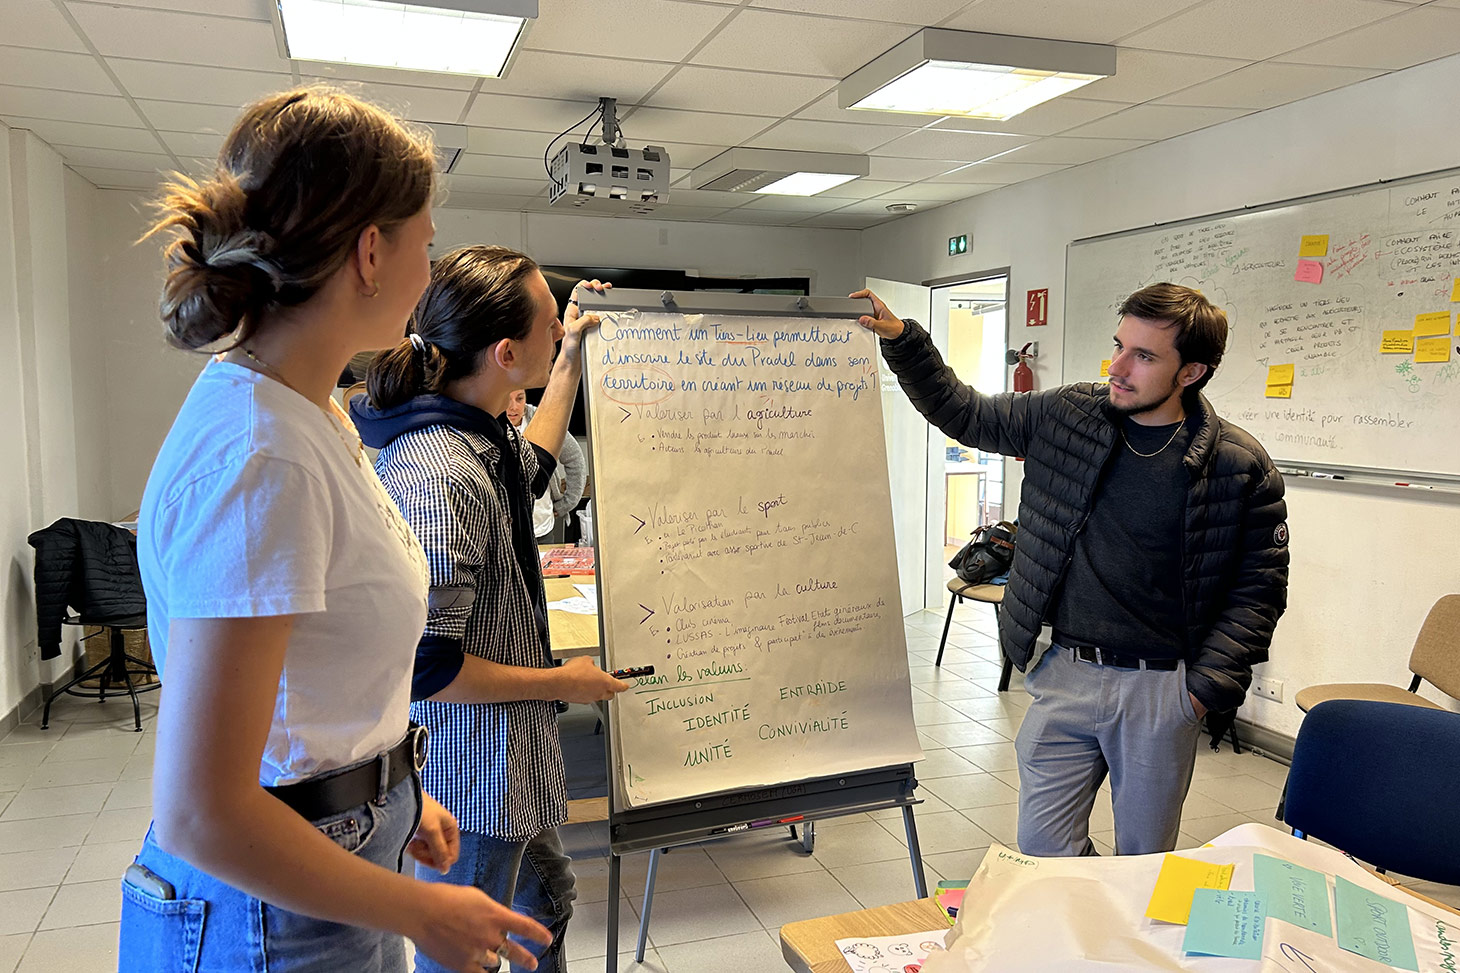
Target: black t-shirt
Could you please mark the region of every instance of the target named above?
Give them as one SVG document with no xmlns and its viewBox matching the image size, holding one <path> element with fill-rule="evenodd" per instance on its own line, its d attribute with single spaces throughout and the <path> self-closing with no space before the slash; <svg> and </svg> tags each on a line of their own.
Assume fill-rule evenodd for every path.
<svg viewBox="0 0 1460 973">
<path fill-rule="evenodd" d="M 1147 659 L 1183 658 L 1186 654 L 1185 623 L 1182 599 L 1182 553 L 1185 505 L 1190 478 L 1182 462 L 1193 432 L 1189 422 L 1147 427 L 1127 418 L 1122 421 L 1122 438 L 1096 490 L 1087 523 L 1075 541 L 1073 555 L 1062 589 L 1056 594 L 1049 618 L 1057 631 L 1076 644 L 1097 646 Z"/>
</svg>

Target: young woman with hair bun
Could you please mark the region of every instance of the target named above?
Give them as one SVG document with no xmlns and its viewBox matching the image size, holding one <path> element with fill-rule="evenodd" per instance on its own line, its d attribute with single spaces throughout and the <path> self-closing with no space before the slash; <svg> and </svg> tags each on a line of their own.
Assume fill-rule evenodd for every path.
<svg viewBox="0 0 1460 973">
<path fill-rule="evenodd" d="M 554 936 L 546 950 L 523 940 L 519 946 L 536 954 L 543 972 L 564 969 L 563 935 L 573 911 L 576 883 L 557 831 L 566 818 L 566 784 L 554 700 L 585 703 L 604 700 L 630 687 L 582 656 L 555 667 L 549 649 L 546 605 L 533 525 L 533 505 L 554 472 L 581 375 L 582 336 L 599 318 L 581 313 L 576 298 L 583 288 L 605 289 L 598 281 L 579 283 L 561 321 L 549 286 L 531 258 L 503 247 L 470 246 L 439 257 L 405 339 L 373 361 L 367 373 L 368 405 L 357 396 L 351 410 L 367 444 L 380 450 L 375 463 L 383 483 L 424 545 L 431 575 L 430 611 L 416 657 L 411 716 L 430 729 L 430 758 L 424 773 L 426 784 L 459 819 L 461 859 L 443 875 L 418 865 L 417 875 L 424 880 L 470 885 L 542 922 Z M 513 391 L 547 385 L 532 423 L 521 434 L 505 416 Z M 417 973 L 437 973 L 443 968 L 429 956 L 417 955 Z"/>
<path fill-rule="evenodd" d="M 148 599 L 149 639 L 164 680 L 157 730 L 152 827 L 123 882 L 120 970 L 405 971 L 404 936 L 447 970 L 477 970 L 509 958 L 515 968 L 534 969 L 533 955 L 506 937 L 548 942 L 547 930 L 471 888 L 421 882 L 399 874 L 406 852 L 430 869 L 447 870 L 460 853 L 456 822 L 419 784 L 422 733 L 407 724 L 413 658 L 428 604 L 425 554 L 372 471 L 353 426 L 330 397 L 337 378 L 353 354 L 394 345 L 428 280 L 435 172 L 431 143 L 372 105 L 336 91 L 309 88 L 268 97 L 246 108 L 226 140 L 215 172 L 199 182 L 180 177 L 166 189 L 152 233 L 171 233 L 160 312 L 173 345 L 218 353 L 197 378 L 158 455 L 143 497 L 138 554 Z"/>
</svg>

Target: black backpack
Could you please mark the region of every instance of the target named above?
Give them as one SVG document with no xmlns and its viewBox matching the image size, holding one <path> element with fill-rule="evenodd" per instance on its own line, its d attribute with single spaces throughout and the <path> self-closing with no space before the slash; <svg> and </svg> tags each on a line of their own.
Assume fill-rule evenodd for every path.
<svg viewBox="0 0 1460 973">
<path fill-rule="evenodd" d="M 1008 571 L 1014 556 L 1017 525 L 1006 521 L 1001 521 L 996 524 L 983 525 L 973 531 L 970 541 L 950 560 L 949 565 L 961 580 L 970 584 L 984 584 Z"/>
</svg>

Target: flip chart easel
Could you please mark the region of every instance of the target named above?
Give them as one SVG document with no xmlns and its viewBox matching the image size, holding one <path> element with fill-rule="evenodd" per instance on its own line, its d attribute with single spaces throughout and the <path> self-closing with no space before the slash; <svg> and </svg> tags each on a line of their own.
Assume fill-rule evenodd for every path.
<svg viewBox="0 0 1460 973">
<path fill-rule="evenodd" d="M 917 745 L 898 592 L 875 338 L 855 321 L 870 305 L 844 299 L 616 290 L 579 296 L 584 310 L 604 317 L 584 345 L 590 472 L 595 488 L 600 640 L 607 668 L 653 664 L 657 671 L 611 703 L 604 724 L 609 767 L 610 856 L 607 943 L 610 971 L 616 968 L 621 855 L 652 852 L 637 953 L 642 960 L 659 853 L 674 846 L 761 829 L 800 824 L 804 850 L 812 851 L 816 819 L 900 807 L 918 896 L 926 894 L 913 815 Z"/>
</svg>

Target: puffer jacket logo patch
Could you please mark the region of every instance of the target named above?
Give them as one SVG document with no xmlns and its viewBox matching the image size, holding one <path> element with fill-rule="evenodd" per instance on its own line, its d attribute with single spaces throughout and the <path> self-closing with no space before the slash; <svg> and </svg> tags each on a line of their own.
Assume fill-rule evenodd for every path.
<svg viewBox="0 0 1460 973">
<path fill-rule="evenodd" d="M 1274 542 L 1277 546 L 1283 546 L 1288 542 L 1289 536 L 1288 525 L 1284 522 L 1279 524 L 1275 527 L 1273 536 Z"/>
</svg>

